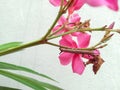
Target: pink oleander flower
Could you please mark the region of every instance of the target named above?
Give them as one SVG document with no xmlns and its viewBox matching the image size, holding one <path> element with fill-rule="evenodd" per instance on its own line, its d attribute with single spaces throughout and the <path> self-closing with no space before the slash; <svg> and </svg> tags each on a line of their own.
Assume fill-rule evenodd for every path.
<svg viewBox="0 0 120 90">
<path fill-rule="evenodd" d="M 76 10 L 79 10 L 83 5 L 84 4 L 84 0 L 71 0 L 72 3 L 68 9 L 70 15 L 71 14 Z M 61 0 L 49 0 L 52 5 L 56 6 L 60 6 L 60 4 Z M 66 0 L 64 0 L 64 5 L 66 5 L 68 1 Z"/>
<path fill-rule="evenodd" d="M 64 29 L 63 27 L 62 30 L 61 30 L 56 34 L 60 34 L 68 31 L 72 29 L 73 29 L 74 26 L 76 26 L 76 24 L 80 23 L 80 19 L 81 19 L 79 15 L 75 13 L 73 14 L 71 14 L 69 18 L 70 19 L 68 19 L 63 16 L 62 15 L 58 21 L 58 25 L 54 27 L 52 31 L 54 32 L 64 25 Z"/>
<path fill-rule="evenodd" d="M 67 52 L 61 52 L 59 57 L 60 61 L 61 64 L 64 65 L 68 65 L 71 61 L 72 63 L 72 69 L 74 73 L 77 73 L 81 75 L 83 72 L 85 68 L 85 65 L 83 61 L 82 54 L 71 53 Z M 74 36 L 68 35 L 63 36 L 59 43 L 61 44 L 59 45 L 66 46 L 72 48 L 85 48 L 89 45 L 90 39 L 91 36 L 87 33 L 82 33 L 81 31 L 77 37 L 77 42 L 79 43 L 77 43 L 71 38 Z"/>
<path fill-rule="evenodd" d="M 118 0 L 72 0 L 72 3 L 68 9 L 69 13 L 70 14 L 74 12 L 75 10 L 79 10 L 85 3 L 91 6 L 95 7 L 102 6 L 106 6 L 111 9 L 115 11 L 119 10 L 118 9 Z M 56 6 L 60 6 L 60 4 L 61 0 L 49 0 L 52 5 Z M 66 0 L 64 0 L 64 4 L 65 6 L 68 1 Z"/>
</svg>

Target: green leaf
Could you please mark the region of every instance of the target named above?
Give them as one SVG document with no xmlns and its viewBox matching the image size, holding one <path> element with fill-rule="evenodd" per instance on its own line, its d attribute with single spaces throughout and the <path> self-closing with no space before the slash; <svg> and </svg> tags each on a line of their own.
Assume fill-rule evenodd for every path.
<svg viewBox="0 0 120 90">
<path fill-rule="evenodd" d="M 1 44 L 0 47 L 0 52 L 6 50 L 7 50 L 14 47 L 18 46 L 22 44 L 22 42 L 8 42 L 10 43 Z"/>
<path fill-rule="evenodd" d="M 3 62 L 0 62 L 0 69 L 14 70 L 18 70 L 27 72 L 38 75 L 40 76 L 51 80 L 56 82 L 58 82 L 48 76 L 37 72 L 28 68 L 20 66 L 18 66 L 16 65 Z"/>
<path fill-rule="evenodd" d="M 19 90 L 21 89 L 12 88 L 8 87 L 0 86 L 0 90 Z"/>
<path fill-rule="evenodd" d="M 49 90 L 47 89 L 52 90 L 64 90 L 56 86 L 46 83 L 42 82 L 32 78 L 25 76 L 13 73 L 9 72 L 10 71 L 0 70 L 0 74 L 15 80 L 21 83 L 34 89 L 35 90 Z"/>
</svg>

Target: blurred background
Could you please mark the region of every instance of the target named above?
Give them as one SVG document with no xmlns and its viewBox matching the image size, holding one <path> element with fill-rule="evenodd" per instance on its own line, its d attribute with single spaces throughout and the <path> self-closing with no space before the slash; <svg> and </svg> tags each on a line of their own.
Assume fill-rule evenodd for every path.
<svg viewBox="0 0 120 90">
<path fill-rule="evenodd" d="M 53 78 L 58 81 L 60 83 L 56 83 L 42 78 L 34 75 L 18 71 L 17 73 L 21 73 L 38 79 L 38 80 L 42 80 L 58 86 L 66 90 L 119 90 L 120 88 L 120 38 L 120 34 L 116 33 L 113 37 L 108 43 L 108 46 L 100 50 L 101 51 L 101 55 L 105 62 L 100 69 L 96 76 L 92 71 L 92 67 L 91 65 L 87 66 L 83 75 L 79 75 L 72 72 L 71 65 L 64 66 L 60 65 L 58 57 L 60 52 L 58 48 L 52 46 L 46 45 L 42 45 L 33 47 L 11 54 L 0 57 L 0 61 L 7 62 L 18 65 L 25 66 L 32 69 L 44 74 L 45 74 Z M 43 36 L 50 26 L 54 20 L 59 8 L 56 8 L 51 5 L 48 0 L 0 0 L 0 44 L 9 42 L 16 41 L 28 42 L 32 40 L 35 40 Z M 77 12 L 79 13 L 81 17 L 81 21 L 84 21 L 90 19 L 91 21 L 91 27 L 100 27 L 102 26 L 112 24 L 110 23 L 115 22 L 115 27 L 113 28 L 120 28 L 120 10 L 117 12 L 110 10 L 106 7 L 102 7 L 94 8 L 87 5 L 85 5 Z M 0 86 L 7 86 L 19 88 L 23 90 L 33 90 L 15 81 L 0 75 Z M 92 35 L 91 45 L 92 45 L 97 42 L 101 38 L 104 33 L 102 32 L 93 32 Z M 58 43 L 59 39 L 60 38 L 51 41 L 54 42 Z M 119 0 L 119 4 L 120 6 L 120 2 Z"/>
</svg>

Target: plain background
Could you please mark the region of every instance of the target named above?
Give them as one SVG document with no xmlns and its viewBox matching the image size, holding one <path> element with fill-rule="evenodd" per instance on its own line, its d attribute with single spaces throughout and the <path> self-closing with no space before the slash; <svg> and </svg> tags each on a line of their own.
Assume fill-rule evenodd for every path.
<svg viewBox="0 0 120 90">
<path fill-rule="evenodd" d="M 18 72 L 35 78 L 41 80 L 54 84 L 66 90 L 119 90 L 120 88 L 120 35 L 116 33 L 115 33 L 114 37 L 108 42 L 109 45 L 103 49 L 99 50 L 101 51 L 101 55 L 105 61 L 98 73 L 95 75 L 93 74 L 91 65 L 87 66 L 85 71 L 83 75 L 78 75 L 74 73 L 72 73 L 71 65 L 64 66 L 60 65 L 58 57 L 59 53 L 59 49 L 55 47 L 47 45 L 44 45 L 38 46 L 23 50 L 19 52 L 0 57 L 0 61 L 12 63 L 18 65 L 25 66 L 32 69 L 44 74 L 46 74 L 51 77 L 60 82 L 61 83 L 55 83 L 42 78 L 38 77 L 34 75 L 22 72 Z M 35 40 L 41 37 L 45 33 L 52 23 L 57 13 L 58 9 L 49 4 L 48 0 L 0 0 L 0 44 L 8 42 L 17 41 L 28 42 L 32 40 Z M 91 27 L 99 27 L 110 24 L 114 21 L 116 22 L 115 27 L 116 28 L 120 28 L 120 11 L 116 12 L 110 10 L 106 7 L 104 7 L 94 8 L 87 5 L 85 5 L 80 9 L 82 10 L 78 11 L 81 17 L 81 21 L 91 19 Z M 23 90 L 33 90 L 13 80 L 7 78 L 3 76 L 0 76 L 0 86 L 8 86 L 13 87 L 20 88 Z M 91 44 L 92 45 L 98 41 L 104 33 L 99 32 L 97 33 L 93 33 L 92 37 Z M 58 39 L 54 40 L 52 41 L 58 43 Z M 120 6 L 120 1 L 119 4 Z"/>
</svg>

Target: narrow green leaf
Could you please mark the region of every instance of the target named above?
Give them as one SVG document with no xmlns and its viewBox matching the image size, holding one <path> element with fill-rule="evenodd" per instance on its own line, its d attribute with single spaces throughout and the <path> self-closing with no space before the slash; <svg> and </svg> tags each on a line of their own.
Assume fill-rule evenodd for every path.
<svg viewBox="0 0 120 90">
<path fill-rule="evenodd" d="M 19 66 L 16 65 L 3 62 L 0 62 L 0 69 L 4 69 L 13 70 L 18 70 L 27 72 L 38 75 L 40 76 L 51 80 L 56 82 L 58 81 L 56 81 L 50 77 L 46 75 L 42 74 L 30 69 L 25 67 Z"/>
<path fill-rule="evenodd" d="M 53 90 L 64 90 L 56 86 L 46 83 L 42 82 L 32 78 L 25 76 L 13 73 L 9 72 L 10 71 L 0 70 L 0 74 L 15 80 L 21 83 L 34 89 L 35 90 L 48 90 L 46 89 Z"/>
<path fill-rule="evenodd" d="M 0 90 L 21 90 L 19 89 L 8 87 L 0 86 Z"/>
<path fill-rule="evenodd" d="M 21 45 L 22 42 L 8 42 L 10 43 L 1 44 L 0 47 L 0 51 L 8 50 L 8 49 Z"/>
</svg>

